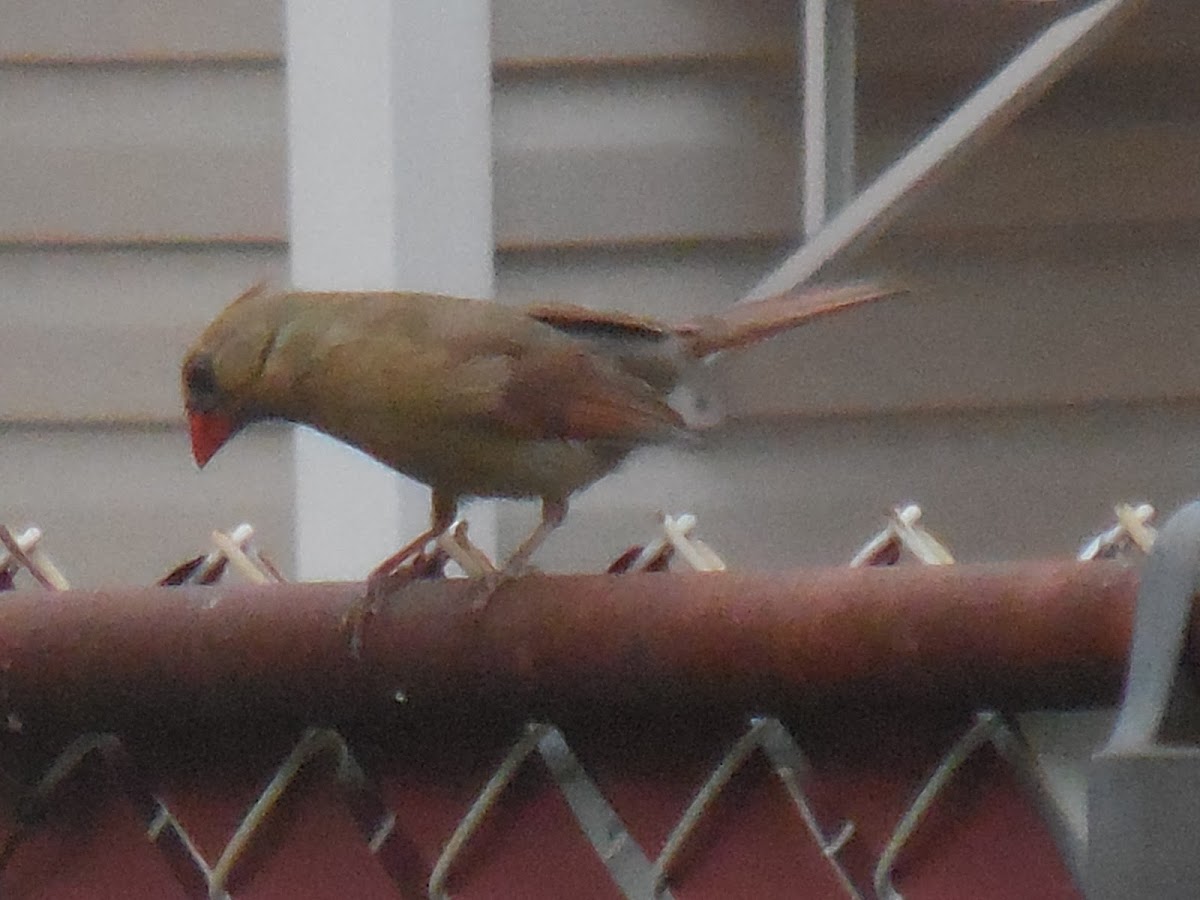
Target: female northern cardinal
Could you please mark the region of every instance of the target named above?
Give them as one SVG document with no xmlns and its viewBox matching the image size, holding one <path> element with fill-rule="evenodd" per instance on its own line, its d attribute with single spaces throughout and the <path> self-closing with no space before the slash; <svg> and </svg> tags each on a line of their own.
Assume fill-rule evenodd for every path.
<svg viewBox="0 0 1200 900">
<path fill-rule="evenodd" d="M 486 301 L 402 292 L 342 293 L 271 292 L 258 285 L 238 298 L 213 321 L 184 359 L 182 377 L 194 457 L 201 467 L 244 425 L 269 418 L 307 424 L 342 440 L 433 488 L 431 528 L 375 570 L 372 581 L 389 573 L 451 525 L 461 497 L 541 498 L 542 520 L 509 561 L 501 574 L 517 571 L 565 516 L 570 495 L 610 472 L 638 445 L 665 440 L 688 426 L 667 400 L 689 363 L 722 350 L 744 346 L 821 316 L 896 292 L 869 284 L 810 290 L 736 305 L 720 315 L 677 327 L 621 314 L 602 313 L 571 306 L 517 308 Z"/>
</svg>

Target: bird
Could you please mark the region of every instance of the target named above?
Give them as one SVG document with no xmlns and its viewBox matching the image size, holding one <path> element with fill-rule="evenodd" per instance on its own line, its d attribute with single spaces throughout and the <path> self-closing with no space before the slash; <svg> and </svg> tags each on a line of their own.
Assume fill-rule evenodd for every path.
<svg viewBox="0 0 1200 900">
<path fill-rule="evenodd" d="M 499 302 L 418 292 L 273 290 L 263 283 L 250 288 L 221 311 L 186 353 L 182 366 L 182 388 L 194 459 L 200 468 L 239 431 L 256 421 L 277 420 L 312 426 L 432 488 L 430 527 L 372 571 L 367 584 L 376 586 L 453 525 L 461 500 L 475 497 L 541 500 L 541 520 L 499 571 L 502 577 L 521 571 L 552 531 L 564 521 L 572 495 L 613 471 L 636 447 L 669 441 L 692 431 L 692 425 L 671 399 L 696 363 L 724 351 L 742 348 L 810 321 L 899 293 L 895 288 L 868 281 L 841 286 L 808 288 L 731 306 L 722 313 L 675 325 L 628 313 L 601 311 L 570 304 L 507 305 Z"/>
</svg>

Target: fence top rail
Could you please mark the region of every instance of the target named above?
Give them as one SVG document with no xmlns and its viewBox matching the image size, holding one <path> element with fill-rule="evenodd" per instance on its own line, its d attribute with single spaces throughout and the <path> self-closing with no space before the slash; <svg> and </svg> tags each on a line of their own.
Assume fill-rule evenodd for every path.
<svg viewBox="0 0 1200 900">
<path fill-rule="evenodd" d="M 0 599 L 0 700 L 22 721 L 32 714 L 92 722 L 146 716 L 178 720 L 266 713 L 325 717 L 455 705 L 465 712 L 511 705 L 522 712 L 551 713 L 557 708 L 722 704 L 761 712 L 825 702 L 1027 707 L 1114 702 L 1127 657 L 1139 570 L 1114 561 L 1056 561 L 1013 564 L 810 569 L 784 573 L 649 573 L 618 575 L 531 575 L 504 585 L 483 610 L 474 609 L 464 580 L 414 582 L 395 594 L 367 624 L 361 657 L 351 655 L 342 618 L 365 589 L 361 582 L 6 592 Z"/>
</svg>

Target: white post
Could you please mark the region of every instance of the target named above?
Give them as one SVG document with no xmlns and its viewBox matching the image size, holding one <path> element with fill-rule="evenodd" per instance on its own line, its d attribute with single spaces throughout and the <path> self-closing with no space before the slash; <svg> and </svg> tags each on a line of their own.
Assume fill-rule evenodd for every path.
<svg viewBox="0 0 1200 900">
<path fill-rule="evenodd" d="M 286 0 L 291 266 L 293 286 L 304 289 L 402 289 L 485 297 L 493 295 L 492 235 L 490 10 L 488 0 L 444 0 L 438 3 L 408 3 L 391 0 Z M 429 522 L 429 491 L 331 440 L 299 428 L 295 440 L 296 506 L 296 571 L 302 580 L 359 578 Z M 473 514 L 472 537 L 487 545 L 494 540 L 494 523 Z"/>
</svg>

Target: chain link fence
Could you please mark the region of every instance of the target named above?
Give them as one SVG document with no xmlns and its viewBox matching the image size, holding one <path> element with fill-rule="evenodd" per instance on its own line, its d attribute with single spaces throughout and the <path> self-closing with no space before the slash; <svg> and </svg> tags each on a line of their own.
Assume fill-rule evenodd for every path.
<svg viewBox="0 0 1200 900">
<path fill-rule="evenodd" d="M 88 733 L 54 744 L 53 729 L 29 733 L 17 714 L 9 715 L 0 763 L 4 778 L 0 891 L 4 896 L 243 897 L 668 897 L 941 898 L 1064 898 L 1080 896 L 1083 843 L 1051 796 L 1035 755 L 1004 710 L 982 709 L 963 719 L 898 708 L 890 715 L 810 721 L 755 715 L 589 717 L 587 709 L 563 726 L 535 720 L 518 729 L 487 722 L 465 741 L 460 734 L 313 724 L 300 734 L 269 722 L 247 733 L 244 717 L 235 732 L 161 730 L 134 734 Z M 852 555 L 850 566 L 954 564 L 949 549 L 923 527 L 917 505 L 895 509 L 883 529 Z M 281 572 L 254 545 L 252 528 L 213 535 L 213 549 L 170 571 L 161 584 L 210 584 L 231 572 L 256 583 L 282 580 Z M 612 572 L 659 571 L 674 563 L 705 571 L 725 565 L 696 535 L 694 517 L 663 517 L 658 534 L 614 561 Z M 0 587 L 19 590 L 26 579 L 49 591 L 67 590 L 68 580 L 50 558 L 39 529 L 1 530 Z M 1155 537 L 1152 507 L 1120 505 L 1113 523 L 1083 545 L 1079 558 L 1098 559 L 1147 552 Z M 468 571 L 474 556 L 458 530 L 440 545 Z"/>
</svg>

